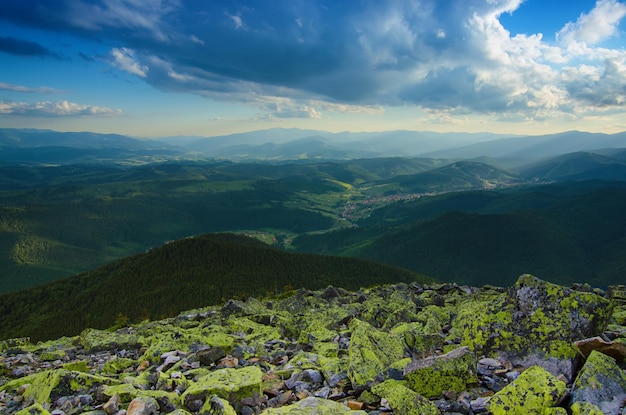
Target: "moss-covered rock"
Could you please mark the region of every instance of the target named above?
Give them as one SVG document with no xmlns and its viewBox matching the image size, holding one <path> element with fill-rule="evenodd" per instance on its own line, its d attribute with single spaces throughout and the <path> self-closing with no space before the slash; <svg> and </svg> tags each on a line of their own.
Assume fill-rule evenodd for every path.
<svg viewBox="0 0 626 415">
<path fill-rule="evenodd" d="M 110 360 L 104 365 L 100 371 L 100 373 L 108 375 L 113 375 L 118 374 L 127 369 L 132 367 L 137 364 L 137 361 L 133 359 L 127 358 L 116 357 L 116 358 Z"/>
<path fill-rule="evenodd" d="M 34 404 L 17 412 L 16 411 L 15 415 L 50 415 L 50 412 L 44 408 L 41 404 L 37 403 Z"/>
<path fill-rule="evenodd" d="M 215 395 L 208 397 L 199 412 L 200 415 L 237 415 L 236 412 L 229 402 Z"/>
<path fill-rule="evenodd" d="M 604 415 L 604 412 L 594 404 L 587 402 L 576 402 L 571 405 L 571 415 Z"/>
<path fill-rule="evenodd" d="M 124 383 L 124 384 L 105 386 L 102 390 L 103 395 L 110 398 L 117 394 L 121 403 L 128 403 L 138 396 L 140 389 L 135 388 L 132 384 L 128 384 Z"/>
<path fill-rule="evenodd" d="M 611 357 L 596 351 L 592 351 L 589 355 L 584 365 L 580 371 L 574 383 L 573 389 L 571 393 L 572 397 L 572 403 L 581 402 L 587 402 L 596 405 L 606 414 L 620 414 L 620 406 L 626 398 L 626 373 L 616 364 L 615 360 Z"/>
<path fill-rule="evenodd" d="M 212 325 L 202 327 L 182 328 L 168 324 L 164 324 L 159 327 L 153 327 L 154 331 L 146 343 L 148 346 L 140 360 L 147 360 L 154 364 L 160 363 L 162 355 L 167 352 L 179 350 L 187 352 L 193 347 L 197 348 L 204 347 L 221 347 L 225 352 L 229 353 L 234 347 L 234 338 L 226 332 L 226 329 L 220 326 Z"/>
<path fill-rule="evenodd" d="M 488 409 L 494 415 L 523 415 L 534 414 L 541 415 L 549 408 L 554 407 L 565 394 L 567 390 L 566 384 L 552 375 L 540 366 L 532 366 L 524 371 L 516 380 L 491 397 L 488 403 Z"/>
<path fill-rule="evenodd" d="M 183 402 L 187 408 L 192 408 L 191 402 L 198 400 L 205 401 L 207 396 L 215 395 L 227 400 L 236 408 L 240 407 L 240 402 L 245 398 L 252 398 L 262 395 L 262 390 L 263 374 L 259 368 L 255 366 L 250 366 L 239 369 L 226 368 L 217 370 L 206 375 L 200 378 L 194 383 L 192 383 L 182 396 Z"/>
<path fill-rule="evenodd" d="M 80 372 L 58 369 L 54 370 L 45 371 L 31 375 L 8 382 L 0 388 L 0 390 L 5 390 L 16 391 L 21 385 L 28 385 L 25 389 L 23 395 L 25 399 L 32 399 L 36 402 L 45 405 L 50 403 L 63 396 L 69 396 L 87 393 L 94 390 L 103 385 L 110 385 L 119 384 L 119 380 Z"/>
<path fill-rule="evenodd" d="M 239 317 L 237 318 L 230 318 L 224 323 L 231 336 L 237 338 L 238 342 L 243 343 L 254 350 L 258 353 L 264 351 L 265 343 L 274 340 L 280 340 L 282 337 L 281 331 L 276 327 L 259 323 L 256 322 L 247 317 Z"/>
<path fill-rule="evenodd" d="M 382 373 L 395 361 L 402 359 L 404 350 L 402 342 L 396 335 L 391 334 L 378 330 L 369 324 L 358 319 L 353 319 L 350 323 L 349 327 L 352 332 L 349 350 L 349 376 L 352 383 L 355 388 L 366 386 L 376 378 L 376 376 Z"/>
<path fill-rule="evenodd" d="M 385 398 L 395 413 L 405 415 L 438 415 L 440 410 L 429 400 L 408 387 L 406 382 L 395 380 L 387 380 L 372 387 L 371 392 L 377 395 L 381 398 Z"/>
<path fill-rule="evenodd" d="M 104 330 L 91 329 L 87 329 L 77 337 L 76 342 L 85 349 L 92 353 L 100 351 L 125 349 L 128 350 L 135 350 L 144 346 L 144 338 L 128 329 L 121 329 L 113 332 Z"/>
<path fill-rule="evenodd" d="M 309 397 L 293 404 L 278 408 L 270 408 L 262 412 L 262 415 L 339 415 L 343 414 L 348 415 L 366 415 L 367 413 L 362 410 L 352 410 L 345 404 L 329 400 L 313 397 Z"/>
<path fill-rule="evenodd" d="M 390 286 L 378 286 L 360 291 L 366 300 L 362 302 L 362 310 L 359 318 L 369 323 L 374 327 L 387 331 L 393 327 L 403 322 L 417 321 L 417 307 L 415 303 L 416 295 L 413 289 L 409 285 L 401 283 Z"/>
<path fill-rule="evenodd" d="M 602 332 L 610 321 L 613 308 L 610 301 L 591 292 L 579 291 L 549 283 L 527 274 L 521 276 L 513 287 L 502 293 L 494 292 L 487 296 L 482 295 L 470 296 L 464 301 L 458 304 L 448 339 L 460 339 L 461 343 L 482 354 L 494 354 L 497 350 L 522 354 L 538 353 L 559 358 L 574 358 L 578 351 L 571 345 L 572 341 L 594 336 Z"/>
<path fill-rule="evenodd" d="M 404 371 L 404 375 L 411 389 L 428 398 L 432 398 L 440 396 L 443 391 L 453 390 L 457 392 L 464 391 L 471 384 L 478 382 L 477 373 L 477 362 L 476 357 L 472 351 L 467 347 L 461 347 L 443 355 L 426 358 L 414 361 L 405 366 Z"/>
</svg>

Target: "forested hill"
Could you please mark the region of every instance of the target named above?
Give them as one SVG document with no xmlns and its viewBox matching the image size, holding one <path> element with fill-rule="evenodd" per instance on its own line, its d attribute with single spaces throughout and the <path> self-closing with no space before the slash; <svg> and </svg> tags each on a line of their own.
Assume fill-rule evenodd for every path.
<svg viewBox="0 0 626 415">
<path fill-rule="evenodd" d="M 75 335 L 87 327 L 106 328 L 118 322 L 134 322 L 146 319 L 156 319 L 175 315 L 183 310 L 220 303 L 230 298 L 258 297 L 298 288 L 317 289 L 331 285 L 353 290 L 371 285 L 413 281 L 423 283 L 430 279 L 405 270 L 358 259 L 284 252 L 247 237 L 228 234 L 211 234 L 170 243 L 146 253 L 132 256 L 86 273 L 17 292 L 0 295 L 0 338 L 29 336 L 34 340 L 49 339 L 67 335 Z"/>
</svg>

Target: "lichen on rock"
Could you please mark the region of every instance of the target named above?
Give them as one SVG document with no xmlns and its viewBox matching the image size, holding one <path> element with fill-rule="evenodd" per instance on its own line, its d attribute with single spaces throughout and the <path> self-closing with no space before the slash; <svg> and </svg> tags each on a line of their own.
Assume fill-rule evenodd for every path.
<svg viewBox="0 0 626 415">
<path fill-rule="evenodd" d="M 606 414 L 621 414 L 620 407 L 626 398 L 626 373 L 618 366 L 613 358 L 597 351 L 592 351 L 589 355 L 584 365 L 578 374 L 571 393 L 572 397 L 572 403 L 585 402 L 593 404 L 597 406 Z"/>
<path fill-rule="evenodd" d="M 371 388 L 371 392 L 377 395 L 381 398 L 385 398 L 395 413 L 406 415 L 438 415 L 440 410 L 429 400 L 407 386 L 406 382 L 390 379 L 376 385 Z"/>
<path fill-rule="evenodd" d="M 476 357 L 472 351 L 467 347 L 461 347 L 443 355 L 429 357 L 422 359 L 413 361 L 404 367 L 404 377 L 406 378 L 411 389 L 428 398 L 434 398 L 440 396 L 443 391 L 452 390 L 458 392 L 464 391 L 471 384 L 478 383 L 477 372 L 477 362 Z"/>
<path fill-rule="evenodd" d="M 186 407 L 191 407 L 190 403 L 195 400 L 200 400 L 205 401 L 207 396 L 215 395 L 227 400 L 236 408 L 239 406 L 242 399 L 262 395 L 262 390 L 263 374 L 257 366 L 249 366 L 239 369 L 231 368 L 227 368 L 216 370 L 198 379 L 183 393 L 182 399 Z"/>
<path fill-rule="evenodd" d="M 478 353 L 489 355 L 498 351 L 513 352 L 521 355 L 538 353 L 559 358 L 574 358 L 578 352 L 570 342 L 599 334 L 605 329 L 611 318 L 613 308 L 610 301 L 591 292 L 578 291 L 553 284 L 527 274 L 521 276 L 513 287 L 503 293 L 497 293 L 490 297 L 470 297 L 457 306 L 457 313 L 452 323 L 453 328 L 447 338 L 460 338 L 461 344 L 466 345 Z"/>
<path fill-rule="evenodd" d="M 563 381 L 559 380 L 540 366 L 532 366 L 524 371 L 517 379 L 492 396 L 488 403 L 488 409 L 494 415 L 516 415 L 541 414 L 550 407 L 554 407 L 560 401 L 567 391 L 567 386 Z"/>
<path fill-rule="evenodd" d="M 354 387 L 364 387 L 374 380 L 378 375 L 382 373 L 395 361 L 402 359 L 404 347 L 399 337 L 395 335 L 378 330 L 366 322 L 358 319 L 353 319 L 350 323 L 349 327 L 352 332 L 349 350 L 349 376 Z"/>
<path fill-rule="evenodd" d="M 343 414 L 348 415 L 366 415 L 367 413 L 362 410 L 352 410 L 346 405 L 342 403 L 336 402 L 330 400 L 313 397 L 309 397 L 292 404 L 278 408 L 270 408 L 264 411 L 263 410 L 263 415 L 339 415 Z"/>
</svg>

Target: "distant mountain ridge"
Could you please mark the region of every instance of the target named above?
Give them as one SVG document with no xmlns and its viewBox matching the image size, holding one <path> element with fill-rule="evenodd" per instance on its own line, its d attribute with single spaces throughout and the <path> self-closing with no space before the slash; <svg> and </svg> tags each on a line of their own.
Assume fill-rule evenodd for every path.
<svg viewBox="0 0 626 415">
<path fill-rule="evenodd" d="M 424 157 L 455 160 L 484 157 L 493 158 L 510 158 L 536 161 L 566 153 L 614 148 L 626 148 L 626 132 L 611 134 L 590 133 L 575 131 L 536 136 L 515 136 L 508 134 L 476 133 L 441 133 L 422 131 L 349 132 L 333 133 L 317 130 L 287 129 L 272 129 L 212 137 L 175 137 L 155 139 L 138 139 L 116 134 L 99 134 L 87 132 L 66 133 L 48 130 L 18 129 L 0 129 L 0 161 L 11 162 L 50 162 L 63 163 L 100 160 L 117 161 L 143 156 L 146 161 L 150 161 L 150 155 L 158 161 L 176 159 L 219 159 L 284 162 L 290 160 L 340 160 L 381 157 Z M 63 159 L 63 149 L 74 149 L 74 156 Z M 76 153 L 76 149 L 89 149 L 103 152 L 84 154 Z"/>
</svg>

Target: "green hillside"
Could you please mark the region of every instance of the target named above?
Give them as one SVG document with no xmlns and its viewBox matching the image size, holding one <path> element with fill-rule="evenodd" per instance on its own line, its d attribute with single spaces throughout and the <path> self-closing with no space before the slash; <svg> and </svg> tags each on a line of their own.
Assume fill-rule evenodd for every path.
<svg viewBox="0 0 626 415">
<path fill-rule="evenodd" d="M 406 270 L 357 259 L 290 253 L 273 248 L 249 237 L 226 234 L 215 234 L 180 240 L 141 254 L 129 257 L 92 271 L 25 290 L 0 295 L 0 338 L 28 336 L 35 340 L 55 338 L 66 335 L 75 335 L 86 327 L 105 328 L 111 326 L 117 321 L 137 322 L 146 319 L 158 319 L 174 315 L 186 309 L 221 303 L 227 299 L 264 296 L 298 288 L 317 289 L 331 285 L 353 290 L 371 285 L 404 282 L 426 282 L 431 280 Z"/>
<path fill-rule="evenodd" d="M 475 285 L 492 284 L 507 285 L 522 272 L 532 272 L 562 284 L 583 281 L 602 286 L 621 283 L 626 269 L 626 189 L 623 183 L 601 182 L 574 182 L 574 183 L 496 191 L 458 192 L 394 204 L 373 211 L 370 216 L 358 222 L 361 227 L 336 231 L 322 235 L 302 235 L 293 241 L 292 246 L 299 251 L 351 256 L 370 259 L 402 267 L 443 280 Z"/>
</svg>

